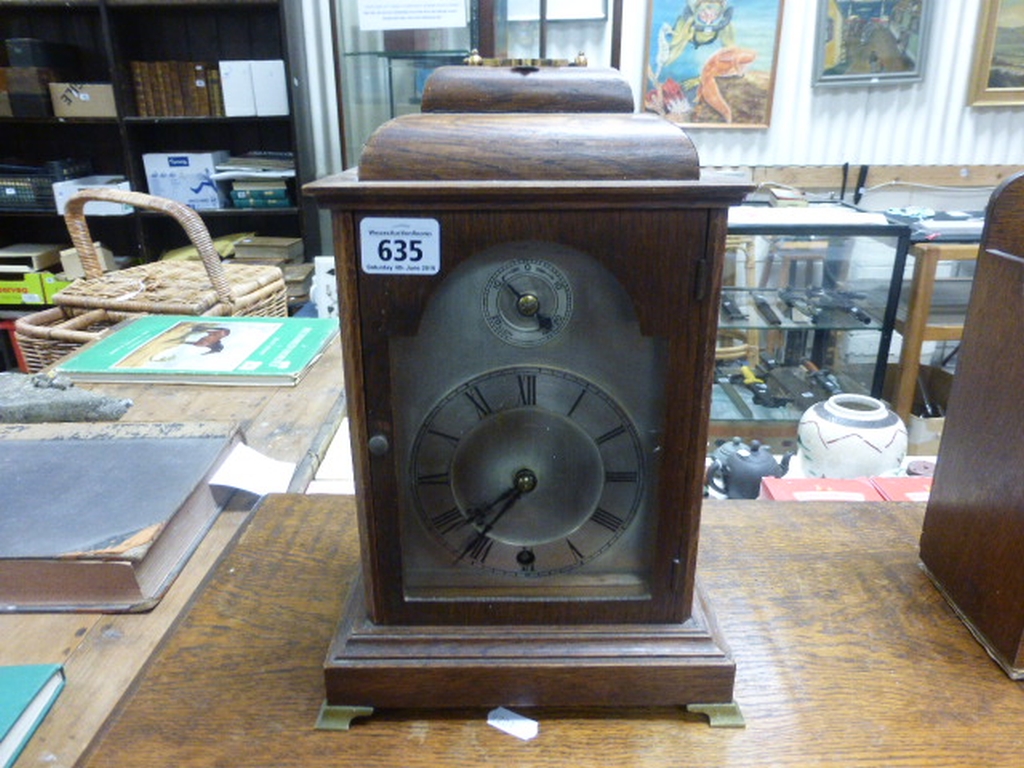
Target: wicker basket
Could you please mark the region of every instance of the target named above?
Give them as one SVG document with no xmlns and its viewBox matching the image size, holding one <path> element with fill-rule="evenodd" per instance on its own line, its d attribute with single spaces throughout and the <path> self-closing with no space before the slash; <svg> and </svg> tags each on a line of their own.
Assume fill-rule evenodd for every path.
<svg viewBox="0 0 1024 768">
<path fill-rule="evenodd" d="M 15 325 L 15 335 L 31 373 L 62 358 L 85 343 L 99 338 L 108 327 L 126 318 L 147 314 L 165 314 L 199 316 L 287 316 L 287 290 L 282 271 L 277 266 L 228 264 L 223 263 L 200 216 L 190 208 L 174 201 L 138 192 L 104 188 L 84 189 L 68 200 L 64 219 L 86 275 L 52 297 L 56 307 L 20 318 Z M 95 200 L 116 202 L 168 214 L 180 224 L 199 253 L 201 261 L 159 261 L 105 274 L 82 211 L 87 202 Z"/>
<path fill-rule="evenodd" d="M 101 337 L 108 329 L 122 321 L 139 315 L 115 312 L 99 309 L 86 311 L 76 314 L 69 314 L 64 308 L 54 307 L 20 317 L 15 322 L 15 339 L 22 353 L 25 366 L 30 374 L 37 372 L 77 350 L 82 346 Z"/>
</svg>

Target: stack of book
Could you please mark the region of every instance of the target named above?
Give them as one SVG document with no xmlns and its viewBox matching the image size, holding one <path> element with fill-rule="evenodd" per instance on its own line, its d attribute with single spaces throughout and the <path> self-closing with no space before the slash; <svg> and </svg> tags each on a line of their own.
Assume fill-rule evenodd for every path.
<svg viewBox="0 0 1024 768">
<path fill-rule="evenodd" d="M 248 179 L 237 179 L 231 181 L 230 195 L 233 207 L 240 208 L 285 208 L 293 205 L 286 179 L 272 179 L 250 178 Z"/>
<path fill-rule="evenodd" d="M 295 165 L 294 154 L 290 152 L 261 151 L 231 156 L 217 164 L 214 179 L 223 182 L 229 182 L 232 205 L 237 208 L 286 208 L 294 205 L 289 183 L 295 178 Z"/>
<path fill-rule="evenodd" d="M 290 263 L 299 263 L 303 262 L 304 250 L 303 241 L 297 237 L 250 236 L 235 242 L 234 255 L 235 260 L 244 263 L 283 266 Z"/>
<path fill-rule="evenodd" d="M 130 61 L 130 67 L 138 117 L 191 116 L 224 116 L 223 96 L 218 67 L 215 62 L 183 61 Z"/>
<path fill-rule="evenodd" d="M 300 237 L 251 236 L 243 239 L 235 243 L 234 259 L 238 262 L 252 264 L 266 264 L 280 266 L 284 275 L 289 305 L 300 305 L 309 301 L 312 284 L 313 263 L 304 263 L 304 245 Z"/>
</svg>

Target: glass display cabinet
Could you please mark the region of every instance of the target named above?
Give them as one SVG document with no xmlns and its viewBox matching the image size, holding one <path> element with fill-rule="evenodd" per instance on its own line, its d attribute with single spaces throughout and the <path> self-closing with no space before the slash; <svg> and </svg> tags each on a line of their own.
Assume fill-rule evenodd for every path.
<svg viewBox="0 0 1024 768">
<path fill-rule="evenodd" d="M 882 214 L 866 213 L 838 204 L 823 204 L 800 208 L 741 206 L 730 211 L 719 330 L 716 346 L 716 375 L 712 411 L 712 435 L 749 434 L 754 437 L 795 435 L 796 422 L 811 404 L 843 391 L 882 396 L 910 235 L 908 227 L 888 222 Z"/>
<path fill-rule="evenodd" d="M 419 19 L 409 3 L 383 3 L 363 5 L 355 0 L 337 0 L 331 5 L 338 87 L 339 121 L 343 134 L 343 162 L 346 168 L 358 164 L 363 144 L 378 126 L 394 117 L 419 110 L 423 86 L 430 73 L 439 66 L 462 63 L 473 49 L 485 58 L 574 60 L 582 51 L 591 66 L 618 67 L 622 0 L 464 0 L 464 9 L 457 0 L 424 5 Z M 408 29 L 392 19 L 400 12 L 411 14 Z M 382 9 L 377 17 L 367 14 L 370 6 Z M 431 18 L 439 7 L 447 12 L 443 17 Z"/>
</svg>

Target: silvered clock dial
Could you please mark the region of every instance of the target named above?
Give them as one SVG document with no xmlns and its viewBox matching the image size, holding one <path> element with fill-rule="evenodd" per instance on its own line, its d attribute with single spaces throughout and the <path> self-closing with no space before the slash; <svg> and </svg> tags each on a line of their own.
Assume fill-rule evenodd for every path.
<svg viewBox="0 0 1024 768">
<path fill-rule="evenodd" d="M 576 570 L 605 552 L 629 528 L 642 498 L 645 459 L 636 428 L 621 406 L 591 381 L 553 367 L 507 367 L 470 379 L 448 393 L 426 416 L 413 444 L 410 481 L 417 510 L 425 526 L 459 563 L 506 575 L 538 578 Z"/>
<path fill-rule="evenodd" d="M 488 326 L 497 337 L 510 344 L 525 347 L 546 343 L 556 336 L 568 323 L 573 310 L 573 293 L 567 278 L 555 265 L 546 260 L 525 258 L 510 261 L 492 274 L 483 293 L 482 310 Z"/>
</svg>

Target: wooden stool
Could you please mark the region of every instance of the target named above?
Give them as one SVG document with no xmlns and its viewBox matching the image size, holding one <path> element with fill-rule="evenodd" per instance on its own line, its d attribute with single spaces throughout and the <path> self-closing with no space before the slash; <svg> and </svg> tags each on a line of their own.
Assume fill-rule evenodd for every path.
<svg viewBox="0 0 1024 768">
<path fill-rule="evenodd" d="M 716 361 L 723 360 L 737 360 L 744 359 L 756 361 L 759 357 L 760 337 L 757 329 L 723 329 L 718 332 L 715 354 Z M 744 278 L 743 287 L 752 288 L 756 283 L 756 264 L 752 238 L 730 234 L 726 239 L 726 252 L 742 252 L 744 260 Z M 731 279 L 733 285 L 739 285 L 739 271 L 735 269 L 732 275 L 725 275 L 725 280 Z M 735 268 L 736 262 L 735 258 L 731 263 Z"/>
<path fill-rule="evenodd" d="M 944 261 L 975 261 L 978 255 L 978 244 L 945 244 L 929 243 L 914 245 L 909 252 L 915 260 L 905 314 L 896 318 L 895 328 L 903 337 L 897 381 L 893 397 L 893 409 L 904 421 L 908 421 L 913 404 L 918 379 L 922 345 L 927 341 L 956 341 L 961 339 L 963 332 L 963 317 L 967 310 L 966 300 L 968 291 L 964 291 L 964 303 L 961 310 L 947 311 L 940 316 L 932 312 L 938 262 Z M 966 284 L 971 281 L 954 277 L 958 282 Z"/>
<path fill-rule="evenodd" d="M 824 263 L 829 245 L 827 240 L 791 240 L 787 238 L 775 238 L 768 251 L 765 267 L 760 279 L 760 287 L 767 287 L 770 281 L 772 269 L 777 257 L 780 261 L 779 288 L 789 287 L 795 284 L 799 266 L 804 265 L 804 287 L 814 286 L 814 269 L 815 265 Z"/>
</svg>

